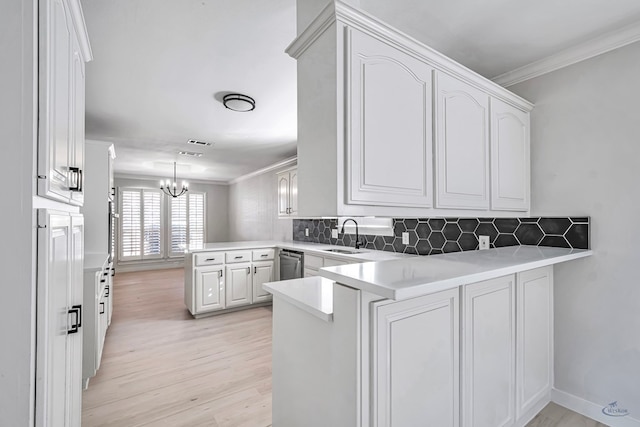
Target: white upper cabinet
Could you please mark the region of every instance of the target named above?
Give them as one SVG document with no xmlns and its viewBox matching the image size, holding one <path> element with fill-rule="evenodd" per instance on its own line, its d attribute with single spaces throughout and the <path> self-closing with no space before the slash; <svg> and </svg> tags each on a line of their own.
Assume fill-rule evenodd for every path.
<svg viewBox="0 0 640 427">
<path fill-rule="evenodd" d="M 348 202 L 352 204 L 428 207 L 432 206 L 432 75 L 433 69 L 417 59 L 377 39 L 355 30 L 350 30 L 348 40 L 349 73 L 347 78 L 349 107 L 348 148 L 349 155 L 348 172 Z"/>
<path fill-rule="evenodd" d="M 529 114 L 500 100 L 491 98 L 491 210 L 528 211 L 530 204 L 530 118 Z"/>
<path fill-rule="evenodd" d="M 440 71 L 436 75 L 436 159 L 437 181 L 436 207 L 441 208 L 472 209 L 489 209 L 489 95 Z"/>
<path fill-rule="evenodd" d="M 509 216 L 514 211 L 528 213 L 528 143 L 524 147 L 523 135 L 515 130 L 517 123 L 502 112 L 499 119 L 492 120 L 489 100 L 499 101 L 508 109 L 512 107 L 520 123 L 526 123 L 532 104 L 370 15 L 342 2 L 331 2 L 288 47 L 287 52 L 297 60 L 298 122 L 299 217 L 337 216 L 370 216 L 401 217 L 446 216 Z M 496 158 L 501 160 L 500 170 L 492 170 Z M 290 207 L 281 202 L 281 210 Z M 498 126 L 492 134 L 491 125 Z"/>
<path fill-rule="evenodd" d="M 298 178 L 297 169 L 293 169 L 284 171 L 277 174 L 278 208 L 278 217 L 288 217 L 297 215 L 298 211 L 297 205 L 298 189 Z"/>
<path fill-rule="evenodd" d="M 92 58 L 80 6 L 77 0 L 40 1 L 39 22 L 39 84 L 38 195 L 77 205 L 83 205 L 84 132 L 85 84 L 84 63 Z"/>
</svg>

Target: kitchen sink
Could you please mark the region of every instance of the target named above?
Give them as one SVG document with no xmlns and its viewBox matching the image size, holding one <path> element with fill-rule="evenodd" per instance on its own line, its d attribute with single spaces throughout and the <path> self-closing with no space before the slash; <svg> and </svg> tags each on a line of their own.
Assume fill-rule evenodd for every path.
<svg viewBox="0 0 640 427">
<path fill-rule="evenodd" d="M 324 251 L 337 253 L 344 254 L 355 254 L 359 252 L 357 250 L 341 249 L 328 249 Z"/>
</svg>

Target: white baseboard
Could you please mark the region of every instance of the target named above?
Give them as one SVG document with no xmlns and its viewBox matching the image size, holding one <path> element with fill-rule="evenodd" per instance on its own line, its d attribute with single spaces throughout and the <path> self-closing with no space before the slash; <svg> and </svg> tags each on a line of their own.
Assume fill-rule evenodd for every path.
<svg viewBox="0 0 640 427">
<path fill-rule="evenodd" d="M 605 415 L 602 411 L 606 404 L 597 404 L 557 389 L 552 389 L 551 396 L 551 400 L 555 403 L 587 417 L 612 427 L 640 427 L 640 420 L 631 417 L 630 415 L 619 417 Z"/>
<path fill-rule="evenodd" d="M 133 272 L 153 270 L 169 269 L 176 268 L 184 268 L 184 261 L 182 260 L 170 261 L 156 262 L 136 263 L 116 264 L 116 273 Z"/>
</svg>

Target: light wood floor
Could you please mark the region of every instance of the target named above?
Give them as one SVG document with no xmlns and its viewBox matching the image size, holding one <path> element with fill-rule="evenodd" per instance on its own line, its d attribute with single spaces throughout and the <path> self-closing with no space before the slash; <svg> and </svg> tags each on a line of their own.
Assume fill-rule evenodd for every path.
<svg viewBox="0 0 640 427">
<path fill-rule="evenodd" d="M 114 286 L 114 310 L 112 323 L 108 331 L 100 369 L 83 394 L 83 427 L 120 426 L 124 427 L 149 426 L 265 427 L 271 425 L 271 309 L 263 307 L 196 320 L 191 317 L 183 304 L 183 269 L 122 273 L 116 276 Z M 604 425 L 551 403 L 526 427 L 604 427 Z"/>
</svg>

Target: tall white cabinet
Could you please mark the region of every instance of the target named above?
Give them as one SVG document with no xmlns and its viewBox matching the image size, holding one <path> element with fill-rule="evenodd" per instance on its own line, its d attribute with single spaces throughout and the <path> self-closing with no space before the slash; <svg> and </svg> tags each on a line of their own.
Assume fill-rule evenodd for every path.
<svg viewBox="0 0 640 427">
<path fill-rule="evenodd" d="M 55 209 L 37 209 L 38 242 L 37 271 L 35 422 L 36 426 L 78 426 L 81 422 L 81 410 L 83 339 L 85 313 L 83 301 L 83 279 L 85 222 L 83 215 L 78 213 L 78 207 L 84 204 L 84 131 L 85 63 L 92 58 L 81 7 L 79 0 L 40 0 L 38 4 L 38 95 L 37 196 L 56 201 L 43 203 L 37 197 L 36 206 L 55 206 Z"/>
</svg>

